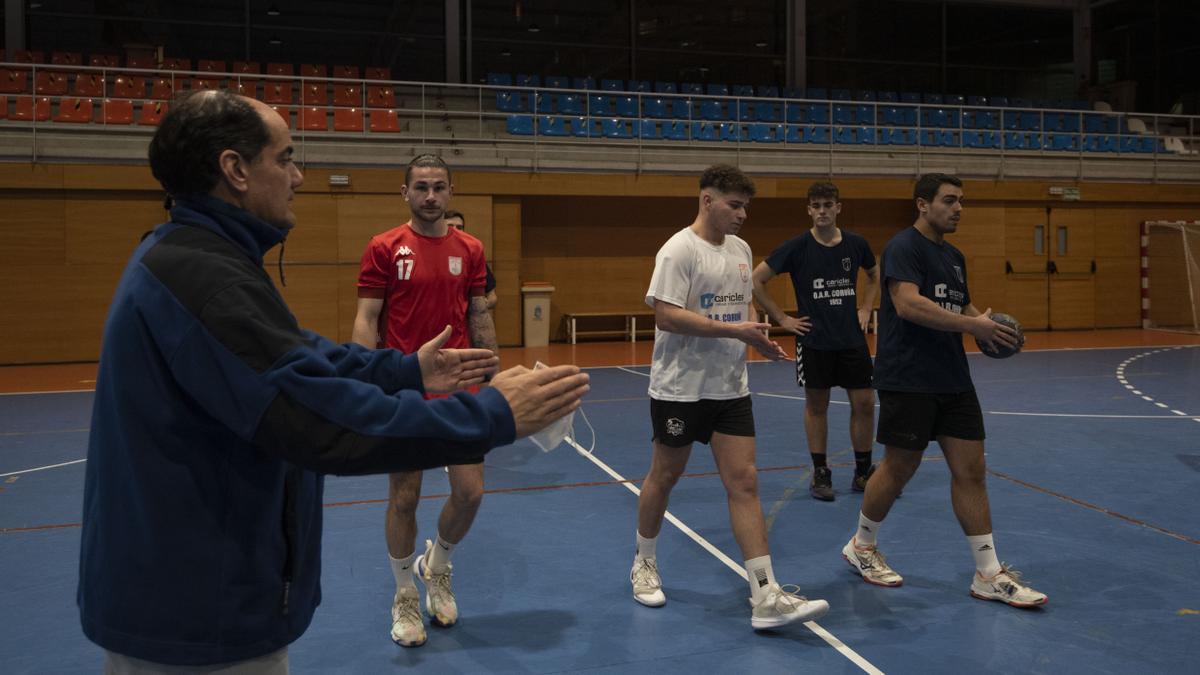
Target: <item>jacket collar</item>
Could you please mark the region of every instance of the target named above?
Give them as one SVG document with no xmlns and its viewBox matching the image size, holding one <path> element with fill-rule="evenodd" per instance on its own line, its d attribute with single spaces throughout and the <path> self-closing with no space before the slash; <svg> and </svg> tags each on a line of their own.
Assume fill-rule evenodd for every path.
<svg viewBox="0 0 1200 675">
<path fill-rule="evenodd" d="M 268 250 L 285 239 L 288 232 L 272 225 L 245 210 L 210 195 L 189 195 L 176 198 L 170 213 L 172 222 L 203 227 L 218 234 L 232 242 L 259 264 Z"/>
</svg>

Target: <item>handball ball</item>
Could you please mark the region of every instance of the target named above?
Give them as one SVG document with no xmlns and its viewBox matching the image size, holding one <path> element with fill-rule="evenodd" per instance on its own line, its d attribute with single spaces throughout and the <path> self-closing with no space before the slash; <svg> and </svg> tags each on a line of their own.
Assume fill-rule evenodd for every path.
<svg viewBox="0 0 1200 675">
<path fill-rule="evenodd" d="M 991 350 L 976 338 L 976 343 L 981 352 L 985 355 L 994 358 L 1007 358 L 1019 352 L 1025 343 L 1025 337 L 1018 321 L 1013 317 L 1007 314 L 1001 313 L 993 313 L 990 317 L 993 321 L 1009 327 L 1016 331 L 1017 339 L 1017 343 L 1015 347 L 1009 347 L 996 343 L 996 350 Z"/>
</svg>

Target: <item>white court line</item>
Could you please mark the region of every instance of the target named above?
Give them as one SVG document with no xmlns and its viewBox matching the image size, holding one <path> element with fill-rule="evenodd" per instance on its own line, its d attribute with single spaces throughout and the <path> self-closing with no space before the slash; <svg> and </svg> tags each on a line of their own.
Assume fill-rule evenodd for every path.
<svg viewBox="0 0 1200 675">
<path fill-rule="evenodd" d="M 632 370 L 630 368 L 622 366 L 618 366 L 616 369 L 629 373 L 645 377 L 649 377 L 649 374 L 638 371 Z"/>
<path fill-rule="evenodd" d="M 865 672 L 875 675 L 883 675 L 883 671 L 880 670 L 814 621 L 806 621 L 804 625 Z M 694 541 L 745 580 L 747 580 L 747 574 L 744 568 L 739 565 L 668 511 L 664 514 L 666 519 Z M 629 480 L 622 476 L 593 454 L 589 452 L 576 443 L 573 438 L 567 438 L 566 442 L 576 449 L 579 454 L 585 457 L 636 495 L 640 495 L 640 489 L 633 485 Z"/>
<path fill-rule="evenodd" d="M 0 478 L 10 476 L 35 472 L 55 468 L 86 462 L 86 458 L 82 459 L 76 460 L 46 466 L 23 470 L 6 473 L 0 473 Z"/>
</svg>

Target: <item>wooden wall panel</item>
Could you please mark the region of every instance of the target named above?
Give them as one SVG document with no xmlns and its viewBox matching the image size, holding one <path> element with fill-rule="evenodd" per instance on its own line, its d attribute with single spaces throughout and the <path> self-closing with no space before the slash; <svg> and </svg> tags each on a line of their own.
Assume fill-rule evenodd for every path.
<svg viewBox="0 0 1200 675">
<path fill-rule="evenodd" d="M 295 264 L 285 266 L 286 286 L 280 284 L 277 265 L 267 263 L 265 267 L 302 328 L 308 329 L 332 340 L 339 340 L 339 314 L 338 267 L 330 265 Z"/>
<path fill-rule="evenodd" d="M 0 208 L 0 265 L 40 263 L 65 265 L 66 238 L 65 209 L 62 199 L 57 194 L 35 192 L 27 194 L 5 194 L 3 208 Z"/>
<path fill-rule="evenodd" d="M 964 208 L 958 229 L 955 233 L 947 236 L 945 239 L 961 250 L 968 258 L 979 255 L 1003 255 L 1006 243 L 1005 209 L 1001 206 L 992 206 L 982 207 L 973 206 Z"/>
<path fill-rule="evenodd" d="M 1095 281 L 1095 328 L 1140 327 L 1140 257 L 1098 257 Z"/>
<path fill-rule="evenodd" d="M 1140 210 L 1134 209 L 1097 207 L 1095 211 L 1095 256 L 1102 257 L 1138 256 L 1140 248 L 1140 234 L 1143 218 Z"/>
<path fill-rule="evenodd" d="M 1017 317 L 1019 321 L 1023 321 L 1020 315 L 1007 309 L 1007 281 L 1004 269 L 1004 258 L 1000 256 L 976 256 L 967 259 L 968 287 L 973 305 L 981 311 L 991 308 L 996 312 L 1005 312 Z"/>
<path fill-rule="evenodd" d="M 114 263 L 127 260 L 139 244 L 144 234 L 168 219 L 161 195 L 152 193 L 131 193 L 109 194 L 89 192 L 61 200 L 66 225 L 65 256 L 69 264 L 85 264 L 99 262 Z"/>
<path fill-rule="evenodd" d="M 337 261 L 339 224 L 338 220 L 337 203 L 329 195 L 313 194 L 297 194 L 293 200 L 292 207 L 296 217 L 296 225 L 288 234 L 284 256 L 286 261 L 296 263 L 331 263 Z M 269 255 L 274 256 L 278 255 L 276 250 Z"/>
<path fill-rule="evenodd" d="M 541 280 L 542 276 L 534 272 L 528 277 L 522 267 L 521 256 L 522 238 L 522 207 L 520 199 L 508 197 L 493 198 L 492 209 L 493 253 L 493 272 L 496 277 L 498 303 L 493 314 L 500 346 L 514 346 L 522 344 L 522 298 L 519 288 L 523 280 Z"/>
<path fill-rule="evenodd" d="M 337 305 L 337 341 L 342 342 L 351 342 L 353 337 L 353 328 L 357 310 L 357 282 L 359 269 L 357 265 L 341 264 L 336 267 Z"/>
<path fill-rule="evenodd" d="M 1095 281 L 1092 277 L 1060 279 L 1052 276 L 1050 283 L 1050 327 L 1056 330 L 1065 329 L 1091 329 L 1095 327 L 1095 318 L 1096 312 Z"/>
<path fill-rule="evenodd" d="M 492 198 L 488 196 L 461 195 L 456 193 L 450 202 L 450 208 L 459 211 L 464 215 L 465 225 L 465 231 L 478 239 L 483 243 L 486 257 L 489 261 L 494 259 L 493 249 Z"/>
<path fill-rule="evenodd" d="M 335 196 L 338 228 L 337 237 L 337 261 L 345 263 L 358 263 L 370 239 L 378 234 L 408 221 L 411 215 L 407 205 L 399 195 L 354 194 Z"/>
<path fill-rule="evenodd" d="M 1005 285 L 1005 297 L 1003 311 L 1017 318 L 1024 328 L 1030 330 L 1045 330 L 1049 325 L 1048 280 L 1043 276 L 1008 276 Z M 978 305 L 981 310 L 986 308 Z"/>
<path fill-rule="evenodd" d="M 116 285 L 124 266 L 123 260 L 121 264 L 95 264 L 79 265 L 45 264 L 0 265 L 0 304 L 4 309 L 4 320 L 0 322 L 0 363 L 7 364 L 98 360 L 104 323 Z"/>
</svg>

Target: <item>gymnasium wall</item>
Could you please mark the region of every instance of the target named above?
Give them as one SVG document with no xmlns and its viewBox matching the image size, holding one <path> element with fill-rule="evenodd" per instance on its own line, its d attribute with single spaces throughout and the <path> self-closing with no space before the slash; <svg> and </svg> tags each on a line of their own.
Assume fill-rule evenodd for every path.
<svg viewBox="0 0 1200 675">
<path fill-rule="evenodd" d="M 551 325 L 558 326 L 563 312 L 640 309 L 657 249 L 672 233 L 691 222 L 696 210 L 696 176 L 477 172 L 455 172 L 453 207 L 466 213 L 469 232 L 482 240 L 498 281 L 497 331 L 501 345 L 521 344 L 520 283 L 540 279 L 554 284 Z M 1200 191 L 1193 186 L 1082 183 L 1080 203 L 1062 202 L 1048 195 L 1049 183 L 968 181 L 961 230 L 950 239 L 966 253 L 975 305 L 1007 310 L 1032 328 L 1133 327 L 1139 325 L 1139 223 L 1144 220 L 1200 218 Z M 0 176 L 0 364 L 88 361 L 98 358 L 103 321 L 115 285 L 127 258 L 144 232 L 163 220 L 162 193 L 144 166 L 2 164 Z M 329 187 L 328 170 L 311 169 L 293 204 L 300 223 L 287 239 L 284 295 L 303 326 L 339 340 L 349 340 L 356 303 L 355 283 L 360 255 L 369 237 L 408 218 L 398 191 L 404 174 L 399 169 L 338 169 L 351 175 L 350 187 Z M 839 180 L 845 207 L 838 223 L 865 236 L 878 254 L 891 235 L 913 222 L 910 180 Z M 758 189 L 743 234 L 760 260 L 778 244 L 806 228 L 805 191 L 814 178 L 757 178 Z M 1049 240 L 1059 225 L 1070 230 L 1068 255 L 1056 256 L 1052 240 L 1043 256 L 1033 255 L 1033 227 L 1045 224 Z M 769 288 L 785 308 L 795 307 L 787 278 L 777 278 Z M 277 249 L 268 255 L 265 268 L 277 279 Z M 1043 274 L 1047 259 L 1055 259 L 1060 275 Z M 1015 273 L 1004 273 L 1007 260 Z"/>
</svg>

